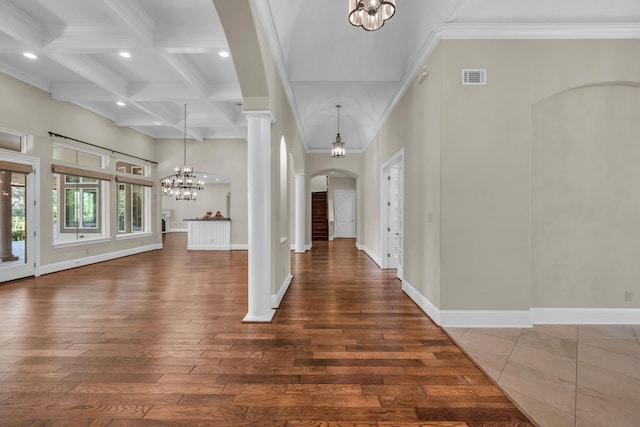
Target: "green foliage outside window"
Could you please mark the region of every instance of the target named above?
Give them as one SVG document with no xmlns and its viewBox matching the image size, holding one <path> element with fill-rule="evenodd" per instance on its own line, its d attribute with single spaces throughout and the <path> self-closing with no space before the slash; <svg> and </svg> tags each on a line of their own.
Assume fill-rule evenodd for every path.
<svg viewBox="0 0 640 427">
<path fill-rule="evenodd" d="M 26 215 L 25 194 L 25 188 L 21 186 L 12 186 L 12 241 L 20 241 L 25 240 L 26 229 L 25 222 Z"/>
</svg>

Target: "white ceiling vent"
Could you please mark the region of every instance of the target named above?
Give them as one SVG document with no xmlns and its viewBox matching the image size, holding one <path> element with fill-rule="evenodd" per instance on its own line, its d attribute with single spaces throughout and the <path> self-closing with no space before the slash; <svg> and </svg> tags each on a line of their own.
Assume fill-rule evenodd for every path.
<svg viewBox="0 0 640 427">
<path fill-rule="evenodd" d="M 487 71 L 486 69 L 462 69 L 462 85 L 486 85 L 486 81 Z"/>
</svg>

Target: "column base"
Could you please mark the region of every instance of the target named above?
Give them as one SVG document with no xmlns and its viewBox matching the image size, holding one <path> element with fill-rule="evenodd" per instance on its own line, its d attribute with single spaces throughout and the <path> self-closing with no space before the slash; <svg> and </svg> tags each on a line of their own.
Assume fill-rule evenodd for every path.
<svg viewBox="0 0 640 427">
<path fill-rule="evenodd" d="M 9 256 L 0 257 L 0 262 L 6 262 L 15 261 L 19 259 L 19 257 L 13 255 L 9 255 Z"/>
<path fill-rule="evenodd" d="M 267 314 L 260 316 L 253 315 L 249 313 L 243 318 L 242 322 L 245 323 L 267 323 L 271 322 L 276 312 L 276 310 L 272 309 L 267 312 Z"/>
</svg>

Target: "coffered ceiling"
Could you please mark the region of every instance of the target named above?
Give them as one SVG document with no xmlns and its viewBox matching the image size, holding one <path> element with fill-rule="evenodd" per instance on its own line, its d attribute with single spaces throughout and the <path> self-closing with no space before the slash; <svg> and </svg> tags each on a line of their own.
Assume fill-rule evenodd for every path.
<svg viewBox="0 0 640 427">
<path fill-rule="evenodd" d="M 228 50 L 227 41 L 211 0 L 0 0 L 0 71 L 47 91 L 57 100 L 72 102 L 111 119 L 119 126 L 129 127 L 156 138 L 178 138 L 184 135 L 184 104 L 188 105 L 188 136 L 197 139 L 221 137 L 243 137 L 246 133 L 246 121 L 241 113 L 241 94 L 232 59 L 219 56 L 219 52 Z M 23 57 L 24 51 L 36 54 L 37 60 Z M 121 57 L 120 52 L 129 52 L 130 58 Z"/>
<path fill-rule="evenodd" d="M 184 105 L 188 105 L 187 132 L 190 138 L 246 137 L 246 121 L 242 113 L 242 96 L 232 59 L 218 55 L 229 48 L 212 0 L 0 0 L 0 71 L 47 91 L 57 100 L 72 102 L 111 119 L 119 126 L 129 127 L 156 138 L 182 138 Z M 415 77 L 438 40 L 444 38 L 583 38 L 640 37 L 640 1 L 629 0 L 397 0 L 397 13 L 379 30 L 371 33 L 352 26 L 347 21 L 347 0 L 308 2 L 297 0 L 253 0 L 265 30 L 307 151 L 326 153 L 337 132 L 336 104 L 340 104 L 340 131 L 349 151 L 356 152 L 364 149 L 409 84 Z M 24 51 L 36 54 L 38 59 L 25 58 Z M 130 58 L 121 57 L 120 52 L 130 52 Z"/>
</svg>

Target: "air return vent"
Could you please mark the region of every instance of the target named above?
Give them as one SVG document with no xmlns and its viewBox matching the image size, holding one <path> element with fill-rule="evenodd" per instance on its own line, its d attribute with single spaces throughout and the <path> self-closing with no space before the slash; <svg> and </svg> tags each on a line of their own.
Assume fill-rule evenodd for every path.
<svg viewBox="0 0 640 427">
<path fill-rule="evenodd" d="M 462 85 L 486 85 L 486 81 L 487 69 L 462 69 Z"/>
</svg>

